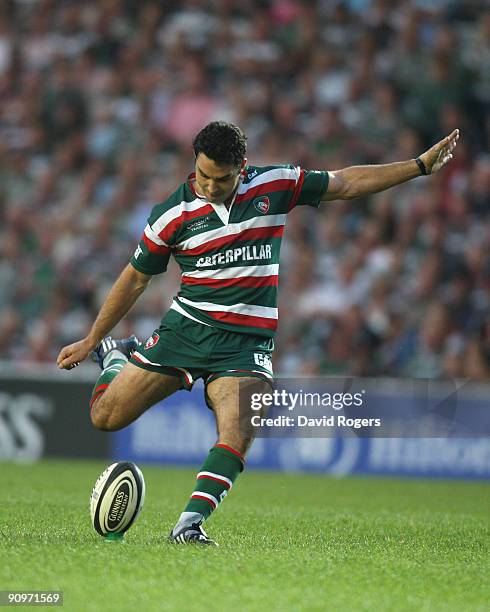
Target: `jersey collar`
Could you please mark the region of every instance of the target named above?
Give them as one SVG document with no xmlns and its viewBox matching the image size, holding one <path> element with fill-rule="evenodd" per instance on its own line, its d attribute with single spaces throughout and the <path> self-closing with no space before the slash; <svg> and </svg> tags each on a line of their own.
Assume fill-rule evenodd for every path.
<svg viewBox="0 0 490 612">
<path fill-rule="evenodd" d="M 244 177 L 243 172 L 240 173 L 239 181 L 227 207 L 224 203 L 219 204 L 208 202 L 206 198 L 195 189 L 195 172 L 188 174 L 187 184 L 195 196 L 201 200 L 210 204 L 224 225 L 228 225 L 230 216 L 230 213 L 237 196 L 241 182 L 242 182 Z"/>
<path fill-rule="evenodd" d="M 190 189 L 195 196 L 203 201 L 207 201 L 206 197 L 198 192 L 195 186 L 196 180 L 196 176 L 195 172 L 191 172 L 187 178 L 187 184 Z M 246 173 L 244 168 L 240 173 L 239 177 L 239 181 L 230 201 L 229 209 L 235 201 L 240 185 L 242 182 Z M 220 206 L 218 203 L 216 206 Z"/>
</svg>

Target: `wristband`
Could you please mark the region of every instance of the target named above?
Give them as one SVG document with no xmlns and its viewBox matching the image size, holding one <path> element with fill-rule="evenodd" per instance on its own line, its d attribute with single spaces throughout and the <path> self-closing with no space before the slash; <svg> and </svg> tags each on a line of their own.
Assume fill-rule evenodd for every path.
<svg viewBox="0 0 490 612">
<path fill-rule="evenodd" d="M 428 175 L 426 167 L 424 163 L 420 158 L 420 157 L 415 158 L 415 160 L 420 170 L 421 174 L 422 175 Z"/>
</svg>

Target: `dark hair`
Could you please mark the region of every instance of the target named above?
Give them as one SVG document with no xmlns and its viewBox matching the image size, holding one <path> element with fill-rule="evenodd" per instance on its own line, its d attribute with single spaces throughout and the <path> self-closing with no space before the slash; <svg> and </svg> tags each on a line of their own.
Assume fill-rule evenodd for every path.
<svg viewBox="0 0 490 612">
<path fill-rule="evenodd" d="M 219 164 L 229 164 L 236 167 L 240 167 L 246 154 L 246 138 L 242 130 L 237 126 L 231 123 L 223 121 L 214 121 L 205 126 L 197 135 L 193 142 L 193 147 L 196 158 L 201 153 L 205 154 L 208 158 Z"/>
</svg>

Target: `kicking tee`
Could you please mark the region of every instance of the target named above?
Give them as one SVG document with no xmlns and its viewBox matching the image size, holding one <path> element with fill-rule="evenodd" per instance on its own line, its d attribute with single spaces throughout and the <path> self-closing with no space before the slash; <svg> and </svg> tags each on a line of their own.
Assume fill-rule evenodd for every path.
<svg viewBox="0 0 490 612">
<path fill-rule="evenodd" d="M 171 307 L 182 315 L 207 325 L 232 331 L 272 337 L 277 329 L 278 316 L 277 299 L 280 248 L 287 215 L 295 206 L 306 205 L 317 207 L 328 186 L 328 172 L 303 170 L 299 167 L 288 165 L 260 167 L 248 166 L 241 178 L 235 199 L 228 210 L 225 205 L 211 203 L 196 193 L 193 183 L 194 174 L 168 198 L 153 208 L 141 239 L 131 260 L 131 264 L 142 273 L 153 275 L 166 271 L 170 255 L 174 256 L 181 269 L 181 287 Z"/>
</svg>

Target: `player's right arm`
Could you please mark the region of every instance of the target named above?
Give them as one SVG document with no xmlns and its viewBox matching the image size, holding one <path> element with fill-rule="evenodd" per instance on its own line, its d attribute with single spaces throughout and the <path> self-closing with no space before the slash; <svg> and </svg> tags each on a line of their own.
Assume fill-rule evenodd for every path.
<svg viewBox="0 0 490 612">
<path fill-rule="evenodd" d="M 83 339 L 65 347 L 61 350 L 57 359 L 59 369 L 70 369 L 86 358 L 89 354 L 129 311 L 150 282 L 152 276 L 137 270 L 132 264 L 128 264 L 110 290 L 88 335 Z"/>
<path fill-rule="evenodd" d="M 100 343 L 128 312 L 145 289 L 153 276 L 165 272 L 170 258 L 173 239 L 180 217 L 184 186 L 184 184 L 164 202 L 155 206 L 152 210 L 142 236 L 129 264 L 125 268 L 110 290 L 88 335 L 83 339 L 65 347 L 61 350 L 57 360 L 58 367 L 62 369 L 71 369 L 86 358 L 93 349 Z"/>
</svg>

